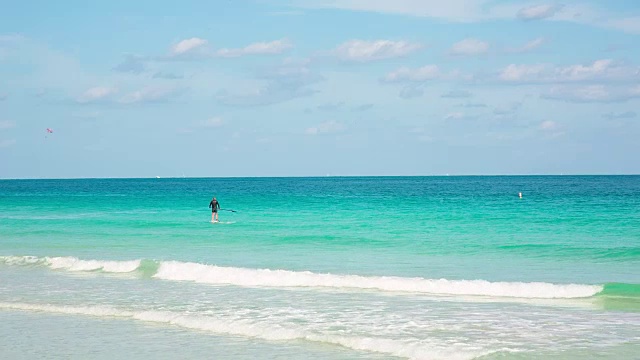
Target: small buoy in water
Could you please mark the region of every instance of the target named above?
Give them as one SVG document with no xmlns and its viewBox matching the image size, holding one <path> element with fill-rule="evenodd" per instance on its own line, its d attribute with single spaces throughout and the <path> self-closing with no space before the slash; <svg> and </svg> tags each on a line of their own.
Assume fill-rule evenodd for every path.
<svg viewBox="0 0 640 360">
<path fill-rule="evenodd" d="M 522 194 L 523 193 L 519 192 L 519 198 L 522 198 Z"/>
</svg>

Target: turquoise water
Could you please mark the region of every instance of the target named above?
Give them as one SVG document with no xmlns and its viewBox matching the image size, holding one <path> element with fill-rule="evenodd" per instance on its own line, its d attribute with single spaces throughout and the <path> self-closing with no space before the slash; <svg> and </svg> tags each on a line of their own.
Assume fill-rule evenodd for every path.
<svg viewBox="0 0 640 360">
<path fill-rule="evenodd" d="M 86 338 L 94 339 L 91 358 L 112 358 L 114 346 L 133 358 L 203 358 L 202 354 L 228 358 L 395 358 L 440 359 L 633 358 L 640 350 L 640 176 L 558 176 L 476 177 L 415 177 L 18 180 L 0 180 L 0 320 L 4 325 L 0 332 L 0 358 L 86 357 Z M 219 223 L 212 223 L 207 204 L 216 195 L 222 206 Z M 75 329 L 51 336 L 56 323 Z M 39 329 L 26 339 L 17 335 L 32 325 Z M 61 344 L 76 344 L 77 352 L 71 355 Z"/>
</svg>

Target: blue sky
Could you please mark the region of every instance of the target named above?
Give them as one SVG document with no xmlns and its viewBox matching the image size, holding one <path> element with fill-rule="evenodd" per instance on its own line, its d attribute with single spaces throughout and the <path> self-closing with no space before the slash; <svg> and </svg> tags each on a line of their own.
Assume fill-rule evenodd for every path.
<svg viewBox="0 0 640 360">
<path fill-rule="evenodd" d="M 636 1 L 579 1 L 545 2 L 486 0 L 321 0 L 145 1 L 78 2 L 23 1 L 3 4 L 0 14 L 0 178 L 229 176 L 419 175 L 460 174 L 559 174 L 640 173 L 640 4 Z"/>
</svg>

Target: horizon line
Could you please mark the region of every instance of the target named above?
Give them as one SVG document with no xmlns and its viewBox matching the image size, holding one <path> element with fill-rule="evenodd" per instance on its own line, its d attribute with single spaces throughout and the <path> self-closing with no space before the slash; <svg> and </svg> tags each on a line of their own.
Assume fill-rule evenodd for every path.
<svg viewBox="0 0 640 360">
<path fill-rule="evenodd" d="M 133 179 L 243 179 L 276 178 L 335 178 L 339 177 L 348 178 L 377 178 L 424 177 L 503 177 L 546 176 L 607 176 L 639 176 L 640 173 L 595 173 L 591 174 L 587 173 L 576 173 L 566 174 L 562 173 L 556 174 L 546 174 L 542 173 L 540 174 L 442 174 L 420 175 L 333 175 L 329 174 L 323 175 L 291 175 L 269 176 L 188 176 L 136 176 L 132 177 L 128 176 L 104 177 L 53 177 L 49 178 L 29 177 L 7 178 L 0 177 L 0 180 L 95 180 L 122 179 L 120 180 Z"/>
</svg>

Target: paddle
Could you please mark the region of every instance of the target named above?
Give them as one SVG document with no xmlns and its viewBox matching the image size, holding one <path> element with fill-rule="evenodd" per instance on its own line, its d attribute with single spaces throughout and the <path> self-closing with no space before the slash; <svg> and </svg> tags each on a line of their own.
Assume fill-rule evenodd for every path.
<svg viewBox="0 0 640 360">
<path fill-rule="evenodd" d="M 235 214 L 236 211 L 235 210 L 225 209 L 218 209 L 221 210 L 225 211 L 234 212 Z"/>
</svg>

